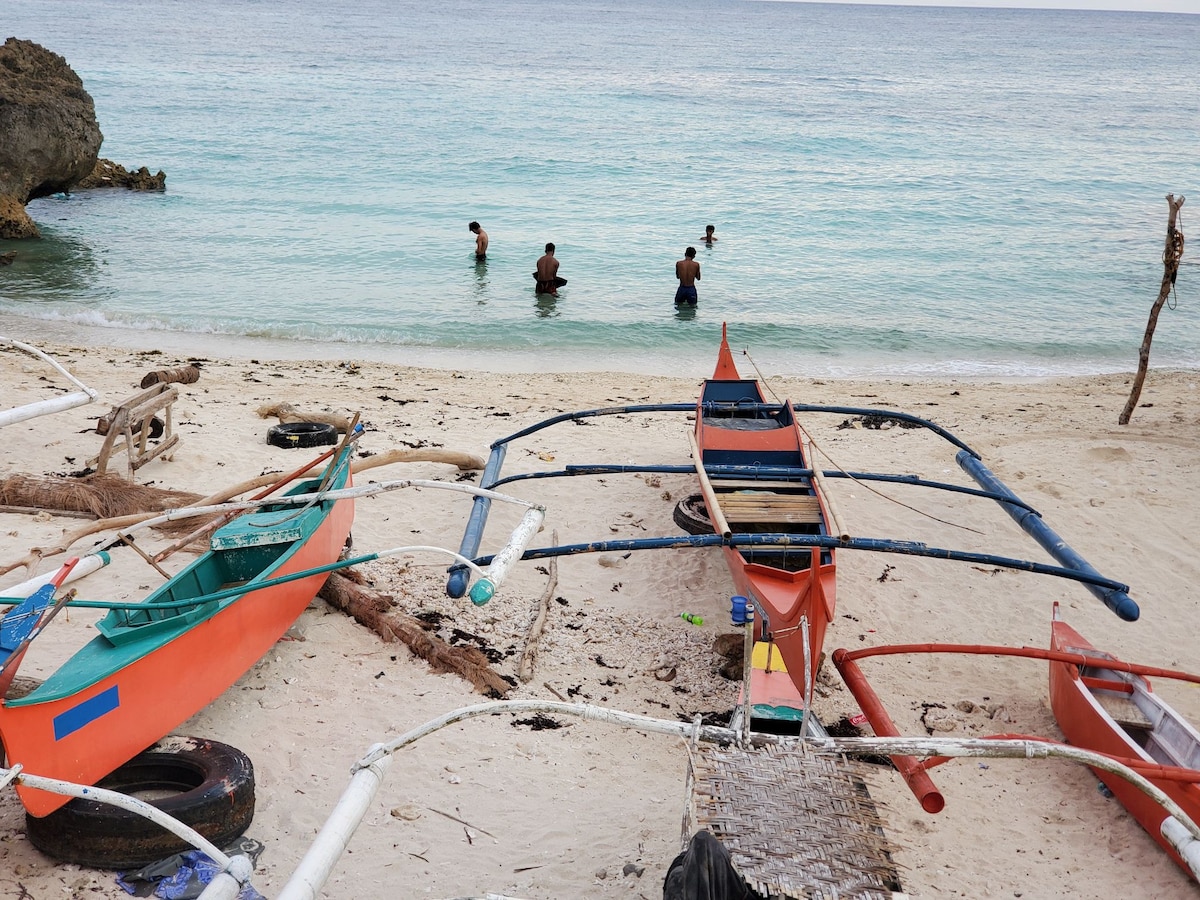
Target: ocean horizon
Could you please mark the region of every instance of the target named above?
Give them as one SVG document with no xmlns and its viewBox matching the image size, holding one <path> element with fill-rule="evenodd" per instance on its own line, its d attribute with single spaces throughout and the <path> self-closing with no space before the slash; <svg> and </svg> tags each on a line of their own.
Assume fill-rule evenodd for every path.
<svg viewBox="0 0 1200 900">
<path fill-rule="evenodd" d="M 0 271 L 0 332 L 19 340 L 62 339 L 191 353 L 365 359 L 448 368 L 705 374 L 723 323 L 766 372 L 823 377 L 1039 377 L 1132 371 L 1159 285 L 1168 193 L 1188 195 L 1200 181 L 1199 17 L 1179 14 L 868 6 L 718 0 L 523 0 L 489 5 L 368 0 L 349 11 L 306 0 L 285 7 L 246 0 L 207 0 L 162 14 L 149 0 L 34 0 L 6 13 L 7 32 L 63 55 L 96 102 L 105 159 L 168 174 L 164 194 L 85 190 L 29 203 L 41 240 L 0 243 L 18 257 Z M 1155 367 L 1200 369 L 1197 273 L 1186 250 L 1174 297 L 1159 319 L 1150 358 Z M 674 308 L 674 263 L 693 245 L 702 269 L 696 310 Z M 535 294 L 531 272 L 545 242 L 554 241 L 566 285 L 557 299 Z M 475 261 L 472 219 L 490 233 L 488 260 Z M 703 244 L 704 225 L 715 224 L 717 243 Z"/>
</svg>

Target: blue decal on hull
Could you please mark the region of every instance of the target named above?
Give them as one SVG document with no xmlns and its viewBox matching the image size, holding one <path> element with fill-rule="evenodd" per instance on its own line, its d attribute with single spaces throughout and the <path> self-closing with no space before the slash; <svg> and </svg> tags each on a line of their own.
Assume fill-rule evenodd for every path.
<svg viewBox="0 0 1200 900">
<path fill-rule="evenodd" d="M 66 737 L 106 714 L 118 708 L 120 704 L 118 690 L 118 686 L 114 686 L 96 695 L 55 717 L 53 721 L 54 735 L 56 741 Z"/>
</svg>

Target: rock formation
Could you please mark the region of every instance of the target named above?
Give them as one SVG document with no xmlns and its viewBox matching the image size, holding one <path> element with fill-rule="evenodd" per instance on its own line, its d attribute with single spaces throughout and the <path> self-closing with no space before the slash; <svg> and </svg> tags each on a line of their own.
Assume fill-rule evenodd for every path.
<svg viewBox="0 0 1200 900">
<path fill-rule="evenodd" d="M 38 237 L 38 229 L 23 208 L 30 200 L 65 191 L 89 175 L 94 168 L 103 137 L 98 126 L 93 100 L 64 58 L 32 42 L 10 37 L 0 49 L 0 238 Z"/>
<path fill-rule="evenodd" d="M 124 167 L 109 160 L 101 158 L 97 160 L 94 170 L 76 185 L 77 190 L 110 187 L 122 187 L 137 191 L 165 191 L 166 174 L 161 170 L 152 175 L 144 165 L 135 171 L 126 170 Z"/>
</svg>

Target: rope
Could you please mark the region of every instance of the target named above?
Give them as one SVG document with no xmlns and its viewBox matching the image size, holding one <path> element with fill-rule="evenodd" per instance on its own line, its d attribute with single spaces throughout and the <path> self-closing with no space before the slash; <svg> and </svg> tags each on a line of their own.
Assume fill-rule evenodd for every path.
<svg viewBox="0 0 1200 900">
<path fill-rule="evenodd" d="M 860 487 L 887 501 L 941 524 L 978 534 L 983 534 L 986 532 L 940 518 L 923 510 L 919 509 L 893 497 L 856 478 L 839 464 L 813 437 L 811 433 L 797 420 L 797 426 L 807 438 L 814 449 L 845 477 Z M 783 402 L 762 373 L 746 348 L 741 351 L 753 368 L 759 383 L 764 385 L 776 402 L 782 404 Z M 810 460 L 810 465 L 815 466 L 815 460 Z"/>
<path fill-rule="evenodd" d="M 1170 273 L 1172 301 L 1168 303 L 1168 308 L 1173 311 L 1177 309 L 1178 301 L 1175 287 L 1178 270 L 1183 253 L 1185 241 L 1182 225 L 1182 215 L 1180 210 L 1177 220 L 1177 226 L 1168 228 L 1167 244 L 1164 248 L 1163 257 L 1164 269 Z"/>
</svg>

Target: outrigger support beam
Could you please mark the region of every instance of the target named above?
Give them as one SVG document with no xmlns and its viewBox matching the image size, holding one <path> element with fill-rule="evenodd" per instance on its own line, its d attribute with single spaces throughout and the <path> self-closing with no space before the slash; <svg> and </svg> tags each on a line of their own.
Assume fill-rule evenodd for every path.
<svg viewBox="0 0 1200 900">
<path fill-rule="evenodd" d="M 1100 576 L 1099 572 L 1071 547 L 1033 511 L 1028 508 L 1009 488 L 976 457 L 961 451 L 955 456 L 959 466 L 982 487 L 1006 498 L 998 501 L 1014 521 L 1057 561 L 1065 567 L 1093 576 Z M 1085 586 L 1112 611 L 1125 621 L 1137 621 L 1141 612 L 1138 605 L 1127 593 L 1128 588 L 1117 589 L 1104 586 L 1094 581 L 1084 581 Z"/>
<path fill-rule="evenodd" d="M 508 444 L 516 440 L 563 422 L 603 416 L 663 412 L 696 412 L 695 402 L 680 403 L 643 404 L 602 408 L 558 414 L 493 442 L 490 456 L 480 483 L 482 488 L 494 488 L 498 483 Z M 849 415 L 882 416 L 899 420 L 930 430 L 972 456 L 978 457 L 977 453 L 950 432 L 933 422 L 903 412 L 872 408 L 792 404 L 793 411 L 818 412 Z M 475 501 L 460 546 L 459 555 L 472 559 L 478 553 L 491 502 L 480 496 Z M 449 569 L 446 591 L 449 597 L 459 598 L 465 595 L 470 572 L 457 564 Z M 723 406 L 745 412 L 752 410 L 777 411 L 782 404 L 709 404 L 704 409 L 718 412 Z"/>
<path fill-rule="evenodd" d="M 1128 590 L 1127 586 L 1096 573 L 1013 558 L 933 547 L 921 542 L 871 538 L 855 538 L 841 539 L 835 536 L 782 533 L 734 533 L 728 536 L 716 534 L 606 540 L 525 550 L 521 558 L 526 561 L 579 554 L 667 549 L 693 549 L 714 546 L 751 547 L 814 548 L 892 553 L 994 566 L 1058 577 L 1115 590 Z M 472 560 L 477 566 L 486 566 L 492 563 L 493 556 L 480 556 Z"/>
</svg>

